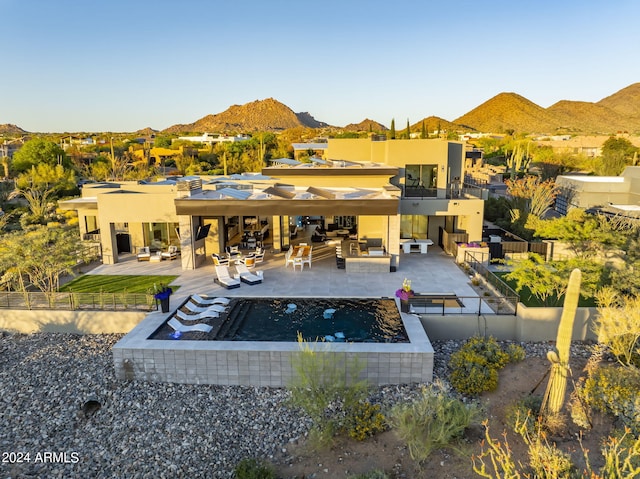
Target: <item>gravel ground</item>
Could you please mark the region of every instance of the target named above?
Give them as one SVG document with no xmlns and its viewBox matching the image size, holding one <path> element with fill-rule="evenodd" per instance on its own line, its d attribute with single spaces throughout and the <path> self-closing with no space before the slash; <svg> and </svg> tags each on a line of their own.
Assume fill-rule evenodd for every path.
<svg viewBox="0 0 640 479">
<path fill-rule="evenodd" d="M 91 335 L 83 336 L 47 333 L 28 335 L 0 334 L 0 478 L 231 478 L 237 461 L 246 457 L 272 457 L 306 434 L 309 421 L 285 404 L 289 394 L 284 389 L 252 387 L 162 384 L 116 381 L 113 369 L 111 347 L 121 335 Z M 414 397 L 420 391 L 420 385 L 377 387 L 372 393 L 372 400 L 387 405 Z M 434 342 L 435 355 L 434 376 L 445 379 L 447 374 L 446 364 L 451 353 L 460 347 L 460 341 Z M 528 356 L 544 356 L 550 345 L 534 343 L 524 345 Z M 575 344 L 573 354 L 588 357 L 590 347 Z"/>
</svg>

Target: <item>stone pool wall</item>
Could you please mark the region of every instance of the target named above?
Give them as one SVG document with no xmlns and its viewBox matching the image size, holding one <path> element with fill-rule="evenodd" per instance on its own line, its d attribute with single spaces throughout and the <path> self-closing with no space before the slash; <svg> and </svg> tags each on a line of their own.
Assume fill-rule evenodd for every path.
<svg viewBox="0 0 640 479">
<path fill-rule="evenodd" d="M 113 347 L 113 357 L 116 374 L 119 379 L 178 383 L 283 387 L 288 384 L 294 373 L 291 363 L 291 357 L 300 351 L 297 343 L 275 342 L 194 341 L 182 340 L 147 340 L 166 318 L 166 314 L 152 313 L 130 333 Z M 319 343 L 315 346 L 324 353 L 360 359 L 366 366 L 362 374 L 374 385 L 397 384 L 433 381 L 433 348 L 418 317 L 414 315 L 401 314 L 410 343 Z"/>
</svg>

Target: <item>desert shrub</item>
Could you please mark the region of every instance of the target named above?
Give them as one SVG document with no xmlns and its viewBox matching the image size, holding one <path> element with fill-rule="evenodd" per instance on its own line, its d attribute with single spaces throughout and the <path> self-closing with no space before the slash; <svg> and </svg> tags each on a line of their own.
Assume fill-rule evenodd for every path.
<svg viewBox="0 0 640 479">
<path fill-rule="evenodd" d="M 573 477 L 572 475 L 575 471 L 571 457 L 568 453 L 562 451 L 553 445 L 551 445 L 545 440 L 536 440 L 530 444 L 528 453 L 529 459 L 529 464 L 534 473 L 534 477 L 541 479 L 567 479 Z"/>
<path fill-rule="evenodd" d="M 524 425 L 530 435 L 534 435 L 537 421 L 536 420 L 540 412 L 542 403 L 542 396 L 527 395 L 527 396 L 511 404 L 506 408 L 505 415 L 507 425 L 515 432 L 523 425 Z"/>
<path fill-rule="evenodd" d="M 276 479 L 275 471 L 271 465 L 264 461 L 253 458 L 245 458 L 238 463 L 234 471 L 236 479 Z"/>
<path fill-rule="evenodd" d="M 451 371 L 450 380 L 455 389 L 464 394 L 471 395 L 476 395 L 486 391 L 491 391 L 496 389 L 498 382 L 498 370 L 505 366 L 509 361 L 510 355 L 504 351 L 493 337 L 485 338 L 477 336 L 468 340 L 459 351 L 452 354 L 449 363 Z"/>
<path fill-rule="evenodd" d="M 640 365 L 640 297 L 633 298 L 620 296 L 611 288 L 605 288 L 597 294 L 599 316 L 596 326 L 599 341 L 607 345 L 620 363 L 624 366 L 639 369 Z"/>
<path fill-rule="evenodd" d="M 480 411 L 479 407 L 472 403 L 466 404 L 459 399 L 452 396 L 442 384 L 437 383 L 423 389 L 421 397 L 410 403 L 397 404 L 391 410 L 389 417 L 390 423 L 400 438 L 407 444 L 411 457 L 418 462 L 424 461 L 430 454 L 435 449 L 449 445 L 453 440 L 460 436 L 469 425 L 479 419 Z"/>
<path fill-rule="evenodd" d="M 364 368 L 363 364 L 355 358 L 351 359 L 345 355 L 327 351 L 326 346 L 321 343 L 315 343 L 313 347 L 299 336 L 300 351 L 292 355 L 292 366 L 295 373 L 288 387 L 291 392 L 291 404 L 301 409 L 309 416 L 313 424 L 309 435 L 310 447 L 321 449 L 330 446 L 335 435 L 346 430 L 348 425 L 357 423 L 353 416 L 359 411 L 367 395 L 369 387 L 368 381 L 359 377 Z"/>
<path fill-rule="evenodd" d="M 640 394 L 640 372 L 632 369 L 608 366 L 604 366 L 596 369 L 585 381 L 579 392 L 582 399 L 590 408 L 614 415 L 635 434 L 640 433 Z"/>
<path fill-rule="evenodd" d="M 519 362 L 524 360 L 526 356 L 526 351 L 522 346 L 518 344 L 511 343 L 506 346 L 506 352 L 509 358 L 508 361 L 510 363 L 514 363 Z"/>
<path fill-rule="evenodd" d="M 389 479 L 388 475 L 382 471 L 378 470 L 374 470 L 367 473 L 359 474 L 354 476 L 350 476 L 349 479 Z"/>
<path fill-rule="evenodd" d="M 385 417 L 380 411 L 380 405 L 374 405 L 368 402 L 358 402 L 348 414 L 349 421 L 345 427 L 349 436 L 357 440 L 362 441 L 371 436 L 384 431 L 386 426 Z"/>
</svg>

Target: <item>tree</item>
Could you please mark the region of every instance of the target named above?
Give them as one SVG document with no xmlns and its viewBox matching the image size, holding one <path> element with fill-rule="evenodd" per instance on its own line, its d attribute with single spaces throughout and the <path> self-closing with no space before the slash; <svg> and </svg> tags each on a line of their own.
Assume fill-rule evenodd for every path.
<svg viewBox="0 0 640 479">
<path fill-rule="evenodd" d="M 59 280 L 62 275 L 71 274 L 77 260 L 77 253 L 80 247 L 80 241 L 77 228 L 59 227 L 35 226 L 24 232 L 14 232 L 6 234 L 0 237 L 0 270 L 2 275 L 1 280 L 5 287 L 23 292 L 27 291 L 32 286 L 43 292 L 48 293 L 57 291 L 59 287 Z"/>
<path fill-rule="evenodd" d="M 535 226 L 535 236 L 550 239 L 556 239 L 566 244 L 576 257 L 583 258 L 593 257 L 605 250 L 606 245 L 615 244 L 615 236 L 606 225 L 604 219 L 587 213 L 580 209 L 570 209 L 566 216 L 537 222 Z"/>
<path fill-rule="evenodd" d="M 396 138 L 395 123 L 395 119 L 392 119 L 390 129 L 390 139 L 394 139 Z"/>
<path fill-rule="evenodd" d="M 618 138 L 612 137 L 604 142 L 602 149 L 601 165 L 597 173 L 604 176 L 618 176 L 626 166 L 633 164 L 634 160 L 634 155 L 636 155 L 638 150 L 630 141 L 624 138 Z"/>
<path fill-rule="evenodd" d="M 32 214 L 37 223 L 44 220 L 50 203 L 58 193 L 70 188 L 75 187 L 75 176 L 73 171 L 64 169 L 62 165 L 40 164 L 36 166 L 32 166 L 31 170 L 20 175 L 16 181 L 16 189 L 10 194 L 9 199 L 19 197 L 23 197 L 27 202 Z"/>
<path fill-rule="evenodd" d="M 14 153 L 12 163 L 13 170 L 17 173 L 23 173 L 30 170 L 34 166 L 45 164 L 52 166 L 59 164 L 69 167 L 69 161 L 66 157 L 64 152 L 60 146 L 53 142 L 39 138 L 35 138 L 26 142 L 19 150 Z"/>
<path fill-rule="evenodd" d="M 424 119 L 422 120 L 421 133 L 421 139 L 426 139 L 428 136 L 426 127 Z"/>
<path fill-rule="evenodd" d="M 557 189 L 553 180 L 548 180 L 541 183 L 538 177 L 532 176 L 528 176 L 520 179 L 506 180 L 507 188 L 508 201 L 510 208 L 511 218 L 507 229 L 517 234 L 530 238 L 532 235 L 531 226 L 549 210 L 553 203 L 557 194 Z"/>
<path fill-rule="evenodd" d="M 406 138 L 409 139 L 411 138 L 411 134 L 410 129 L 409 119 L 407 119 L 406 134 Z"/>
</svg>

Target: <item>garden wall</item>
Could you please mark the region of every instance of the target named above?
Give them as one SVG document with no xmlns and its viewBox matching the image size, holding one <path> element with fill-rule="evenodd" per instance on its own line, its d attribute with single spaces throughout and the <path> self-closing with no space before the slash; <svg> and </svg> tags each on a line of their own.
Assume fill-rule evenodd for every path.
<svg viewBox="0 0 640 479">
<path fill-rule="evenodd" d="M 511 340 L 521 342 L 555 341 L 563 308 L 531 308 L 519 303 L 516 316 L 482 314 L 481 316 L 459 315 L 449 314 L 445 316 L 439 315 L 421 315 L 421 321 L 430 340 L 466 339 L 477 334 L 491 336 L 501 340 Z M 597 337 L 593 331 L 593 325 L 597 312 L 597 308 L 578 308 L 574 323 L 572 341 L 596 340 Z"/>
<path fill-rule="evenodd" d="M 106 311 L 84 311 L 48 310 L 15 310 L 3 309 L 0 316 L 0 331 L 15 333 L 29 333 L 46 332 L 84 334 L 111 334 L 128 333 L 147 316 L 147 312 L 141 311 L 122 312 Z"/>
</svg>

